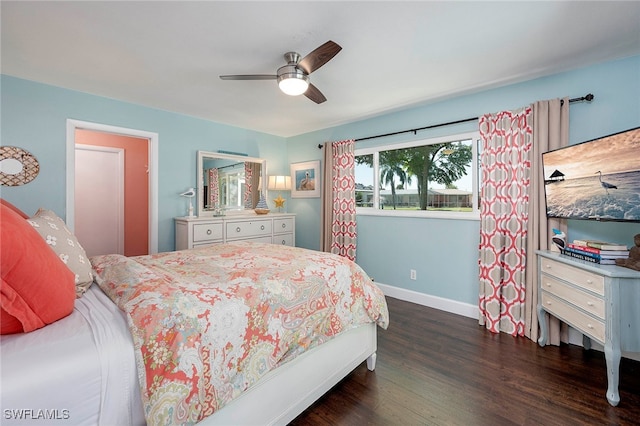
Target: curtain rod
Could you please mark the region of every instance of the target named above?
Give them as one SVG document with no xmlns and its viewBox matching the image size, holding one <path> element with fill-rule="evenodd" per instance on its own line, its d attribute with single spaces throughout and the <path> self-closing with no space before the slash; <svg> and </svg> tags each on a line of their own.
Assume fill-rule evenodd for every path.
<svg viewBox="0 0 640 426">
<path fill-rule="evenodd" d="M 389 133 L 366 137 L 356 139 L 353 141 L 361 141 L 378 138 L 390 136 L 407 133 L 412 133 L 416 134 L 418 131 L 457 124 L 478 120 L 479 117 L 472 117 L 474 118 L 469 118 L 455 121 L 437 124 L 423 127 Z M 594 99 L 594 95 L 590 93 L 586 95 L 581 97 L 569 99 L 569 103 L 572 103 L 585 101 L 589 102 Z M 319 144 L 318 146 L 319 150 L 323 148 L 323 144 Z M 564 103 L 561 101 L 561 105 Z"/>
</svg>

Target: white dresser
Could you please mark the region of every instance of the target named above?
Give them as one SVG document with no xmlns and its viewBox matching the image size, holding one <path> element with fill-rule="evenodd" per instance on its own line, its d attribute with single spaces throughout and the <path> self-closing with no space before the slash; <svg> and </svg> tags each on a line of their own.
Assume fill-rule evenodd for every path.
<svg viewBox="0 0 640 426">
<path fill-rule="evenodd" d="M 583 334 L 583 343 L 586 349 L 590 349 L 592 339 L 604 346 L 605 357 L 607 365 L 608 387 L 606 395 L 610 404 L 616 406 L 620 400 L 618 391 L 620 358 L 622 351 L 640 352 L 640 272 L 627 268 L 611 265 L 600 265 L 564 256 L 558 253 L 546 251 L 537 251 L 539 274 L 538 286 L 539 290 L 538 316 L 541 332 L 538 342 L 541 346 L 545 346 L 548 338 L 548 329 L 545 312 L 555 316 Z"/>
<path fill-rule="evenodd" d="M 270 213 L 266 215 L 252 214 L 231 215 L 222 217 L 198 217 L 194 218 L 182 217 L 175 218 L 176 250 L 180 250 L 239 240 L 262 242 L 295 246 L 295 215 L 288 213 Z"/>
</svg>

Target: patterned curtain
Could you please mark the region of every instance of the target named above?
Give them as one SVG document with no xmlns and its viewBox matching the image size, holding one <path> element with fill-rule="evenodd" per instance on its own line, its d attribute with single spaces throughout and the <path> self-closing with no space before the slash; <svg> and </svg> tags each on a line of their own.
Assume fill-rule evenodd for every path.
<svg viewBox="0 0 640 426">
<path fill-rule="evenodd" d="M 479 323 L 494 333 L 505 332 L 514 335 L 524 335 L 525 321 L 525 282 L 526 250 L 532 141 L 532 109 L 530 106 L 517 110 L 484 115 L 480 118 L 482 183 L 480 245 L 480 280 L 479 303 L 480 314 Z"/>
<path fill-rule="evenodd" d="M 219 206 L 219 193 L 218 172 L 218 168 L 212 168 L 208 170 L 208 208 L 215 208 Z"/>
<path fill-rule="evenodd" d="M 253 170 L 251 162 L 244 162 L 245 174 L 245 190 L 243 196 L 243 204 L 246 209 L 250 209 L 254 208 L 252 197 L 253 183 Z"/>
<path fill-rule="evenodd" d="M 354 261 L 356 257 L 356 236 L 355 179 L 355 158 L 354 154 L 355 144 L 354 139 L 324 144 L 324 185 L 322 198 L 321 229 L 321 251 L 335 253 Z"/>
</svg>

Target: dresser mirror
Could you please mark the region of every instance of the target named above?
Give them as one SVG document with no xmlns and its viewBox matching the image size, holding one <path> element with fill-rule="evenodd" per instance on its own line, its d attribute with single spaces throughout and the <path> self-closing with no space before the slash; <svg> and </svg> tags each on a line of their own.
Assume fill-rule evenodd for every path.
<svg viewBox="0 0 640 426">
<path fill-rule="evenodd" d="M 266 160 L 259 158 L 230 154 L 201 151 L 197 152 L 198 216 L 219 216 L 252 210 L 258 202 L 260 195 L 259 191 L 260 179 L 266 172 Z"/>
</svg>

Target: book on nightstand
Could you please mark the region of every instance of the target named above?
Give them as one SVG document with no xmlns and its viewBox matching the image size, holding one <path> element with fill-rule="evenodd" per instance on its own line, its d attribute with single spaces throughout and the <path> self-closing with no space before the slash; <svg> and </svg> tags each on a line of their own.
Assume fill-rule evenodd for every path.
<svg viewBox="0 0 640 426">
<path fill-rule="evenodd" d="M 561 250 L 561 254 L 572 257 L 578 259 L 583 260 L 594 263 L 601 264 L 615 264 L 616 257 L 606 258 L 608 257 L 601 257 L 601 255 L 584 251 L 579 250 L 567 247 L 567 248 Z M 624 255 L 619 257 L 625 257 Z"/>
<path fill-rule="evenodd" d="M 604 250 L 628 250 L 627 246 L 623 244 L 593 240 L 588 240 L 574 239 L 573 244 L 590 247 L 597 249 Z"/>
<path fill-rule="evenodd" d="M 587 246 L 580 245 L 573 243 L 568 243 L 566 248 L 574 250 L 585 253 L 591 253 L 599 256 L 603 258 L 626 258 L 629 254 L 629 250 L 603 250 Z"/>
</svg>

